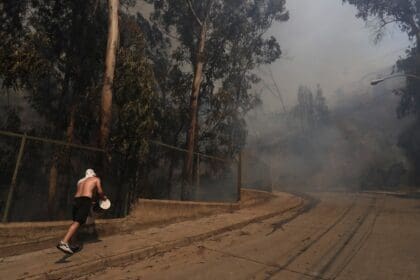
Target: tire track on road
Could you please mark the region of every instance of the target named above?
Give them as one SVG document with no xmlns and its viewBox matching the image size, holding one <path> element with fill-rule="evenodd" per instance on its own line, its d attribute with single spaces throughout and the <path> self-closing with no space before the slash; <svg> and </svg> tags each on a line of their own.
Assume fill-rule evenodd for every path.
<svg viewBox="0 0 420 280">
<path fill-rule="evenodd" d="M 323 266 L 318 275 L 323 278 L 328 270 L 333 266 L 336 261 L 338 257 L 348 245 L 361 227 L 365 222 L 367 218 L 372 212 L 375 208 L 377 199 L 376 198 L 372 198 L 370 203 L 366 210 L 361 217 L 358 218 L 356 224 L 345 238 L 339 238 L 337 242 L 330 248 L 335 251 L 331 257 L 330 257 L 328 262 Z M 325 257 L 331 254 L 331 252 L 327 252 L 324 256 Z M 338 248 L 335 248 L 337 244 L 340 244 Z"/>
<path fill-rule="evenodd" d="M 314 208 L 319 204 L 320 200 L 311 196 L 307 194 L 301 193 L 293 193 L 294 195 L 299 196 L 308 201 L 310 201 L 304 207 L 300 209 L 294 214 L 290 217 L 279 221 L 280 222 L 274 223 L 272 225 L 272 231 L 269 233 L 265 235 L 268 236 L 272 234 L 279 229 L 284 230 L 282 226 L 292 221 L 301 215 L 302 215 L 308 212 Z"/>
<path fill-rule="evenodd" d="M 324 236 L 329 233 L 332 229 L 346 217 L 354 207 L 356 203 L 358 197 L 356 196 L 355 196 L 352 201 L 351 205 L 345 210 L 343 212 L 330 226 L 309 243 L 303 246 L 303 248 L 299 249 L 297 253 L 288 259 L 283 265 L 279 266 L 279 268 L 273 271 L 269 272 L 266 273 L 269 274 L 265 279 L 267 280 L 271 279 L 276 275 L 282 271 L 287 269 L 287 267 L 303 254 L 322 238 Z M 313 275 L 312 277 L 318 277 L 314 275 Z"/>
<path fill-rule="evenodd" d="M 383 198 L 381 206 L 379 206 L 379 208 L 376 212 L 374 217 L 370 225 L 369 224 L 369 228 L 360 240 L 356 245 L 354 251 L 349 254 L 343 263 L 336 271 L 331 278 L 331 279 L 335 279 L 341 275 L 341 274 L 354 258 L 360 251 L 363 247 L 371 235 L 376 224 L 377 219 L 381 213 L 383 208 L 384 199 Z"/>
<path fill-rule="evenodd" d="M 220 254 L 229 256 L 238 259 L 244 260 L 250 262 L 251 262 L 262 265 L 266 267 L 281 268 L 279 265 L 271 263 L 263 262 L 250 258 L 230 253 L 225 251 L 213 249 L 205 246 L 202 246 L 204 249 L 215 252 Z M 328 280 L 321 277 L 317 277 L 313 275 L 286 268 L 282 269 L 296 274 L 297 274 L 314 278 L 321 280 Z"/>
</svg>

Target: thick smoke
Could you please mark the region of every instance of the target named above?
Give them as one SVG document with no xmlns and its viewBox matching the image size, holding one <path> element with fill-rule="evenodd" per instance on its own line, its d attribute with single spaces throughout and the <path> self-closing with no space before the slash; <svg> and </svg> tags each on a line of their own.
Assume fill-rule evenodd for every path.
<svg viewBox="0 0 420 280">
<path fill-rule="evenodd" d="M 398 88 L 400 81 L 394 83 L 385 83 L 376 87 L 372 87 L 365 82 L 363 87 L 359 82 L 338 90 L 333 94 L 327 95 L 335 97 L 327 100 L 327 104 L 335 104 L 329 108 L 329 122 L 321 126 L 315 126 L 302 125 L 301 121 L 293 116 L 293 108 L 287 113 L 265 113 L 263 107 L 248 118 L 248 122 L 250 130 L 250 136 L 247 149 L 258 155 L 259 159 L 270 164 L 273 184 L 277 189 L 314 190 L 344 190 L 393 189 L 407 185 L 407 171 L 410 167 L 407 161 L 398 145 L 398 135 L 410 123 L 410 119 L 398 120 L 395 112 L 400 98 L 395 95 L 392 89 Z"/>
</svg>

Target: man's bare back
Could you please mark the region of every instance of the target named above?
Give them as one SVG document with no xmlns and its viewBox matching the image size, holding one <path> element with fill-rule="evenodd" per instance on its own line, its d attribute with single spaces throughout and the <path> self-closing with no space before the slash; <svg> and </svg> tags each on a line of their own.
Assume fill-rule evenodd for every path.
<svg viewBox="0 0 420 280">
<path fill-rule="evenodd" d="M 86 221 L 92 206 L 92 198 L 95 190 L 96 190 L 101 200 L 105 200 L 107 199 L 103 191 L 100 180 L 93 169 L 87 169 L 85 173 L 85 177 L 78 181 L 77 186 L 77 191 L 75 195 L 73 206 L 72 214 L 73 218 L 73 223 L 72 223 L 63 239 L 58 243 L 57 248 L 62 251 L 66 253 L 70 254 L 74 253 L 74 249 L 70 248 L 69 242 L 72 237 L 80 226 L 81 225 L 85 224 Z"/>
<path fill-rule="evenodd" d="M 100 179 L 97 177 L 91 177 L 85 179 L 78 183 L 77 187 L 77 191 L 75 195 L 75 197 L 87 197 L 92 198 L 94 191 L 97 190 L 99 197 L 103 198 L 104 194 L 102 188 Z"/>
</svg>

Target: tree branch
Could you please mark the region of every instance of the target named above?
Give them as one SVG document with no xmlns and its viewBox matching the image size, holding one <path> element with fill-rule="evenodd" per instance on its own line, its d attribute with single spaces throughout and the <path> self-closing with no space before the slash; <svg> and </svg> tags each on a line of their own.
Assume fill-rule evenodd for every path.
<svg viewBox="0 0 420 280">
<path fill-rule="evenodd" d="M 207 11 L 205 19 L 205 21 L 207 21 L 211 12 L 214 2 L 215 1 L 211 0 L 209 2 L 208 8 L 207 6 Z"/>
<path fill-rule="evenodd" d="M 381 22 L 380 26 L 378 28 L 377 32 L 381 32 L 383 28 L 387 25 L 391 23 L 397 22 L 400 20 L 396 19 L 389 20 L 387 21 L 386 19 L 382 19 Z"/>
<path fill-rule="evenodd" d="M 195 18 L 199 25 L 202 26 L 203 24 L 202 22 L 196 13 L 194 9 L 190 0 L 186 0 L 190 10 Z"/>
<path fill-rule="evenodd" d="M 277 95 L 279 98 L 281 102 L 284 113 L 288 113 L 287 112 L 284 102 L 283 97 L 279 88 L 276 81 L 275 82 L 274 76 L 270 67 L 268 65 L 268 68 L 272 82 L 274 83 L 277 93 Z"/>
<path fill-rule="evenodd" d="M 181 39 L 180 38 L 173 35 L 168 32 L 156 22 L 154 21 L 155 20 L 149 19 L 151 23 L 153 23 L 157 29 L 161 32 L 165 34 L 169 37 L 178 41 L 179 42 L 181 42 Z"/>
</svg>

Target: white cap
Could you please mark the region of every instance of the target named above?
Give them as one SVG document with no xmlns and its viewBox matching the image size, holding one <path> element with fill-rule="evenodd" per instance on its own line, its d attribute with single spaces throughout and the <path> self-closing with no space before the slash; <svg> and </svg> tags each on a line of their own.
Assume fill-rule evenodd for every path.
<svg viewBox="0 0 420 280">
<path fill-rule="evenodd" d="M 92 177 L 96 176 L 96 174 L 94 170 L 92 169 L 87 169 L 85 173 L 85 177 L 87 178 L 88 177 Z"/>
</svg>

